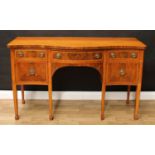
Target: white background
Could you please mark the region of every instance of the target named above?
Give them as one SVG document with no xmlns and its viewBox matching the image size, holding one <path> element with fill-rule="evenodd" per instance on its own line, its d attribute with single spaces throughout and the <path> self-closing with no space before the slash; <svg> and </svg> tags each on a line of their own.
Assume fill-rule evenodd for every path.
<svg viewBox="0 0 155 155">
<path fill-rule="evenodd" d="M 123 0 L 76 0 L 54 0 L 56 1 L 48 0 L 24 0 L 26 1 L 18 0 L 0 0 L 0 29 L 3 30 L 150 30 L 155 28 L 155 6 L 152 0 L 131 0 L 127 1 Z M 150 154 L 155 154 L 154 144 L 155 134 L 155 126 L 0 126 L 0 155 L 8 155 L 12 154 L 19 155 L 30 155 L 28 154 L 46 155 L 51 154 L 55 155 L 59 154 L 74 155 L 82 155 L 80 154 L 89 155 L 112 154 L 119 155 Z"/>
</svg>

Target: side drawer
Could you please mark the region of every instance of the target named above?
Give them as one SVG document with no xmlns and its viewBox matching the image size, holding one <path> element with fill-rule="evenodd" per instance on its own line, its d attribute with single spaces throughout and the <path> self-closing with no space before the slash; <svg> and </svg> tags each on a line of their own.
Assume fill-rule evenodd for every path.
<svg viewBox="0 0 155 155">
<path fill-rule="evenodd" d="M 114 60 L 120 61 L 118 60 L 122 61 L 120 60 L 129 61 L 138 61 L 140 57 L 140 52 L 137 50 L 110 50 L 112 51 L 108 51 L 107 56 L 109 61 L 116 61 Z"/>
<path fill-rule="evenodd" d="M 17 83 L 37 83 L 41 84 L 42 83 L 46 83 L 48 82 L 47 73 L 47 63 L 45 62 L 17 62 L 16 65 L 16 79 Z"/>
<path fill-rule="evenodd" d="M 108 63 L 107 66 L 107 75 L 106 80 L 107 78 L 107 83 L 111 85 L 111 84 L 118 85 L 122 85 L 126 84 L 125 85 L 129 84 L 133 85 L 137 83 L 138 82 L 139 68 L 139 64 L 137 63 Z"/>
<path fill-rule="evenodd" d="M 30 58 L 35 59 L 46 60 L 47 58 L 47 51 L 43 50 L 17 50 L 16 49 L 15 54 L 16 59 L 20 60 L 20 59 L 24 60 L 22 59 L 32 59 Z"/>
</svg>

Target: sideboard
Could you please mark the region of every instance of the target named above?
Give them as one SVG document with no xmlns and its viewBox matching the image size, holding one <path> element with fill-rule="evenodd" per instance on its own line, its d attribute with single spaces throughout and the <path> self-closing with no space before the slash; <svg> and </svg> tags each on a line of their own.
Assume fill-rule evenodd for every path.
<svg viewBox="0 0 155 155">
<path fill-rule="evenodd" d="M 106 86 L 119 85 L 126 85 L 128 89 L 127 90 L 127 104 L 129 104 L 130 90 L 130 86 L 136 86 L 136 95 L 134 113 L 134 118 L 135 120 L 139 118 L 140 95 L 142 82 L 143 63 L 144 55 L 144 51 L 147 46 L 136 38 L 105 38 L 101 37 L 97 38 L 93 37 L 18 37 L 13 40 L 6 45 L 10 48 L 11 54 L 11 61 L 12 83 L 13 95 L 14 101 L 15 119 L 18 120 L 19 118 L 18 110 L 17 87 L 18 85 L 21 86 L 22 96 L 22 103 L 25 104 L 24 95 L 24 85 L 48 85 L 49 103 L 49 118 L 51 121 L 54 117 L 52 97 L 52 77 L 55 72 L 60 68 L 68 66 L 84 66 L 91 67 L 95 69 L 99 72 L 101 78 L 102 84 L 101 116 L 101 120 L 104 120 L 105 98 Z"/>
</svg>

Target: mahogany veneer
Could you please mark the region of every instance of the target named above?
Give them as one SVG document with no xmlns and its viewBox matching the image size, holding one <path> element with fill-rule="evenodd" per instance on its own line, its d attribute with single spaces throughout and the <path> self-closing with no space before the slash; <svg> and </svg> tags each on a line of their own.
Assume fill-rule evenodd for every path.
<svg viewBox="0 0 155 155">
<path fill-rule="evenodd" d="M 127 101 L 127 105 L 129 102 L 130 90 L 130 86 L 134 85 L 137 87 L 136 92 L 136 98 L 134 115 L 134 119 L 138 119 L 140 93 L 141 89 L 142 77 L 143 66 L 144 50 L 147 46 L 135 38 L 108 38 L 68 37 L 17 37 L 7 45 L 11 50 L 11 57 L 12 79 L 12 84 L 14 100 L 15 119 L 19 119 L 18 109 L 17 92 L 17 85 L 21 85 L 22 97 L 22 103 L 25 103 L 24 98 L 24 85 L 48 85 L 49 99 L 49 119 L 53 119 L 52 88 L 52 77 L 56 70 L 62 67 L 69 66 L 85 66 L 92 67 L 99 71 L 101 76 L 102 84 L 102 91 L 101 114 L 101 119 L 104 120 L 104 105 L 106 86 L 109 85 L 128 85 Z"/>
</svg>

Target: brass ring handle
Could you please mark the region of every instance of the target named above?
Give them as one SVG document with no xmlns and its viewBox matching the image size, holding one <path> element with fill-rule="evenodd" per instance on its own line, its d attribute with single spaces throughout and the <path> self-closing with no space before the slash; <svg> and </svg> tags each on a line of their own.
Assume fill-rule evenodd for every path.
<svg viewBox="0 0 155 155">
<path fill-rule="evenodd" d="M 110 54 L 111 58 L 116 58 L 116 54 L 113 52 L 111 53 Z"/>
<path fill-rule="evenodd" d="M 31 76 L 35 76 L 35 69 L 34 68 L 30 68 L 29 71 L 29 75 Z"/>
<path fill-rule="evenodd" d="M 40 58 L 44 58 L 45 57 L 45 53 L 44 52 L 40 52 L 39 55 Z"/>
<path fill-rule="evenodd" d="M 125 74 L 126 74 L 124 69 L 120 69 L 120 76 L 125 76 Z"/>
<path fill-rule="evenodd" d="M 97 53 L 93 56 L 97 59 L 99 59 L 103 56 L 101 54 Z"/>
<path fill-rule="evenodd" d="M 57 59 L 61 59 L 61 53 L 56 53 L 55 58 Z"/>
<path fill-rule="evenodd" d="M 18 53 L 19 58 L 20 57 L 24 57 L 24 52 L 20 51 Z"/>
<path fill-rule="evenodd" d="M 133 52 L 132 54 L 131 52 L 131 58 L 137 58 L 137 54 Z"/>
</svg>

